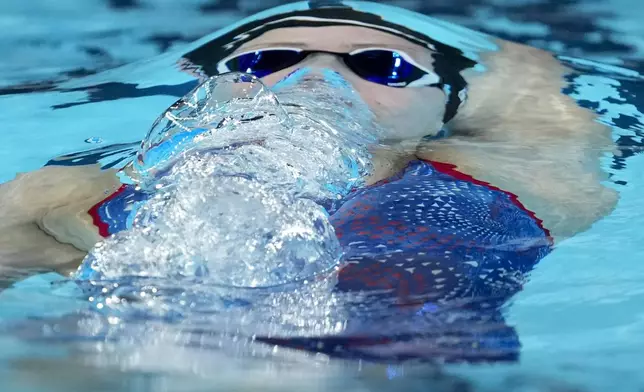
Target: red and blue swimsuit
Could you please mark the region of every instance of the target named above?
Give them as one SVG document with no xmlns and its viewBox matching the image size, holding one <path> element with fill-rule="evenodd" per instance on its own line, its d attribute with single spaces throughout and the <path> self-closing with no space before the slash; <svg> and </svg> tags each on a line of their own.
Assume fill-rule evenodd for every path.
<svg viewBox="0 0 644 392">
<path fill-rule="evenodd" d="M 396 358 L 441 356 L 444 360 L 514 360 L 518 354 L 518 339 L 513 329 L 505 325 L 500 308 L 513 295 L 520 290 L 528 272 L 551 251 L 553 243 L 549 233 L 537 218 L 520 203 L 516 196 L 461 173 L 451 165 L 433 162 L 413 161 L 398 175 L 352 193 L 328 213 L 345 252 L 344 265 L 339 274 L 336 290 L 347 292 L 373 292 L 412 310 L 413 318 L 428 312 L 441 326 L 429 328 L 427 323 L 420 323 L 418 330 L 395 336 L 351 336 L 314 339 L 263 339 L 268 342 L 346 357 L 382 357 L 381 351 L 371 349 L 377 346 L 391 345 Z M 129 186 L 124 187 L 90 210 L 101 235 L 105 236 L 127 228 L 128 207 L 146 198 Z M 456 313 L 439 310 L 457 303 L 458 322 L 453 320 Z M 398 349 L 408 343 L 408 349 Z"/>
</svg>

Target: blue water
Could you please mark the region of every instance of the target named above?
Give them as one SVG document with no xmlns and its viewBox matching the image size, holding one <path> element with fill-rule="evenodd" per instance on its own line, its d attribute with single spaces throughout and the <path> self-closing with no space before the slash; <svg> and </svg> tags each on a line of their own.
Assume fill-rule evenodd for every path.
<svg viewBox="0 0 644 392">
<path fill-rule="evenodd" d="M 342 365 L 304 357 L 269 366 L 257 360 L 234 360 L 194 348 L 168 351 L 115 349 L 102 340 L 80 345 L 38 343 L 0 334 L 0 391 L 153 390 L 210 390 L 214 386 L 222 390 L 240 385 L 249 390 L 394 390 L 462 390 L 467 387 L 483 391 L 587 391 L 636 391 L 644 388 L 641 366 L 644 356 L 644 232 L 638 229 L 644 222 L 644 154 L 644 108 L 642 80 L 644 69 L 644 3 L 625 0 L 597 1 L 496 0 L 446 1 L 399 1 L 394 3 L 498 36 L 554 51 L 568 64 L 589 75 L 577 80 L 577 90 L 568 92 L 582 104 L 602 114 L 601 121 L 613 127 L 615 140 L 621 148 L 621 157 L 607 156 L 603 165 L 612 176 L 609 185 L 621 194 L 617 209 L 586 232 L 564 242 L 537 267 L 509 310 L 509 323 L 516 326 L 523 346 L 521 363 L 513 365 L 475 366 L 451 366 L 436 372 L 412 365 L 385 368 L 366 364 Z M 110 101 L 53 111 L 50 106 L 87 99 L 86 92 L 70 91 L 80 84 L 108 82 L 117 74 L 122 80 L 146 80 L 145 60 L 172 51 L 217 28 L 277 2 L 228 1 L 222 2 L 192 1 L 5 1 L 0 4 L 0 26 L 5 31 L 0 41 L 4 56 L 0 59 L 0 119 L 4 129 L 0 137 L 0 182 L 12 179 L 16 173 L 38 169 L 53 157 L 99 146 L 140 141 L 156 116 L 177 98 L 166 95 L 129 99 L 131 104 Z M 2 294 L 2 320 L 53 311 L 62 315 L 80 305 L 74 300 L 57 298 L 36 279 Z M 33 330 L 24 329 L 24 337 L 41 335 L 48 327 L 34 321 Z M 50 83 L 64 81 L 68 93 L 46 92 Z M 143 62 L 105 73 L 91 74 L 138 60 Z M 168 72 L 166 84 L 185 82 Z M 74 79 L 81 74 L 90 74 L 89 79 Z"/>
</svg>

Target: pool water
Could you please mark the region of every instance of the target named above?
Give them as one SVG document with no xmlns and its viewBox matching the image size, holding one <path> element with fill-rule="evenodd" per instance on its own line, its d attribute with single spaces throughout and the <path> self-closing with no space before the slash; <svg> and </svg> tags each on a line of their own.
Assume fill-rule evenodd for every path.
<svg viewBox="0 0 644 392">
<path fill-rule="evenodd" d="M 411 363 L 390 366 L 356 362 L 336 362 L 320 356 L 257 351 L 253 356 L 235 357 L 240 348 L 207 334 L 182 346 L 173 343 L 182 338 L 178 327 L 153 321 L 139 324 L 140 336 L 153 336 L 154 344 L 120 340 L 102 333 L 102 323 L 75 319 L 69 312 L 86 303 L 70 294 L 76 289 L 56 275 L 44 274 L 17 283 L 8 278 L 2 285 L 11 287 L 0 294 L 0 318 L 3 326 L 17 320 L 32 319 L 17 330 L 0 333 L 0 391 L 183 390 L 345 390 L 528 391 L 638 391 L 644 387 L 641 365 L 644 357 L 644 274 L 644 233 L 637 228 L 644 223 L 644 154 L 644 129 L 642 73 L 644 69 L 644 31 L 640 22 L 644 6 L 635 1 L 462 0 L 458 1 L 402 1 L 390 2 L 509 39 L 554 51 L 566 65 L 578 71 L 566 92 L 582 105 L 599 113 L 601 122 L 611 126 L 619 151 L 604 158 L 604 167 L 611 175 L 608 185 L 620 193 L 618 208 L 587 231 L 562 243 L 539 264 L 522 291 L 509 304 L 508 323 L 517 328 L 523 348 L 520 363 L 511 365 L 453 365 L 439 367 Z M 138 143 L 156 117 L 186 91 L 169 88 L 188 82 L 173 74 L 148 76 L 147 63 L 172 61 L 171 51 L 233 21 L 277 2 L 189 0 L 182 3 L 160 0 L 25 2 L 9 0 L 0 4 L 0 23 L 5 32 L 0 42 L 4 55 L 0 62 L 0 116 L 4 130 L 0 138 L 0 181 L 8 181 L 18 173 L 38 169 L 55 157 L 106 145 Z M 97 337 L 83 342 L 56 333 L 79 321 Z M 114 88 L 129 104 L 117 104 L 108 98 Z M 144 99 L 127 84 L 136 81 L 146 90 Z M 87 85 L 103 85 L 101 90 L 89 94 L 81 88 Z M 65 94 L 50 90 L 56 83 L 65 88 Z M 38 319 L 46 317 L 59 317 L 54 324 Z M 154 78 L 164 77 L 165 86 L 157 86 Z M 261 360 L 275 354 L 280 360 Z"/>
</svg>

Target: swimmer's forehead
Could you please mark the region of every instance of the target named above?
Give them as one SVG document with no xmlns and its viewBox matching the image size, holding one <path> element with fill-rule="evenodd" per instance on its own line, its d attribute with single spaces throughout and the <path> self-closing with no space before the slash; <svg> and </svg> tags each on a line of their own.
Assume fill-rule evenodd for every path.
<svg viewBox="0 0 644 392">
<path fill-rule="evenodd" d="M 423 47 L 403 38 L 388 33 L 365 27 L 355 26 L 323 26 L 319 27 L 290 27 L 280 28 L 268 31 L 256 38 L 241 45 L 235 52 L 241 52 L 272 47 L 290 47 L 308 50 L 319 50 L 337 52 L 350 52 L 357 49 L 376 47 L 396 49 L 404 51 L 411 55 L 424 56 L 430 56 L 432 52 L 429 48 Z"/>
</svg>

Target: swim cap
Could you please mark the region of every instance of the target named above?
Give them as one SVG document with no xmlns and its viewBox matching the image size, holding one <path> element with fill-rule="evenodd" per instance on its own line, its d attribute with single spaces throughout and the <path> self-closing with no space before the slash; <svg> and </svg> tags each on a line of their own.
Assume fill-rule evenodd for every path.
<svg viewBox="0 0 644 392">
<path fill-rule="evenodd" d="M 400 37 L 420 46 L 427 48 L 433 52 L 434 70 L 440 79 L 440 84 L 447 96 L 447 100 L 443 122 L 445 123 L 454 117 L 459 107 L 465 99 L 467 84 L 460 71 L 476 66 L 476 59 L 481 51 L 495 49 L 486 36 L 472 31 L 413 12 L 396 7 L 364 2 L 319 0 L 319 1 L 300 2 L 274 8 L 249 17 L 225 29 L 212 34 L 197 42 L 182 58 L 180 62 L 182 69 L 204 79 L 218 74 L 217 64 L 246 42 L 254 39 L 271 30 L 292 27 L 315 27 L 349 25 L 365 27 L 385 32 Z"/>
</svg>

